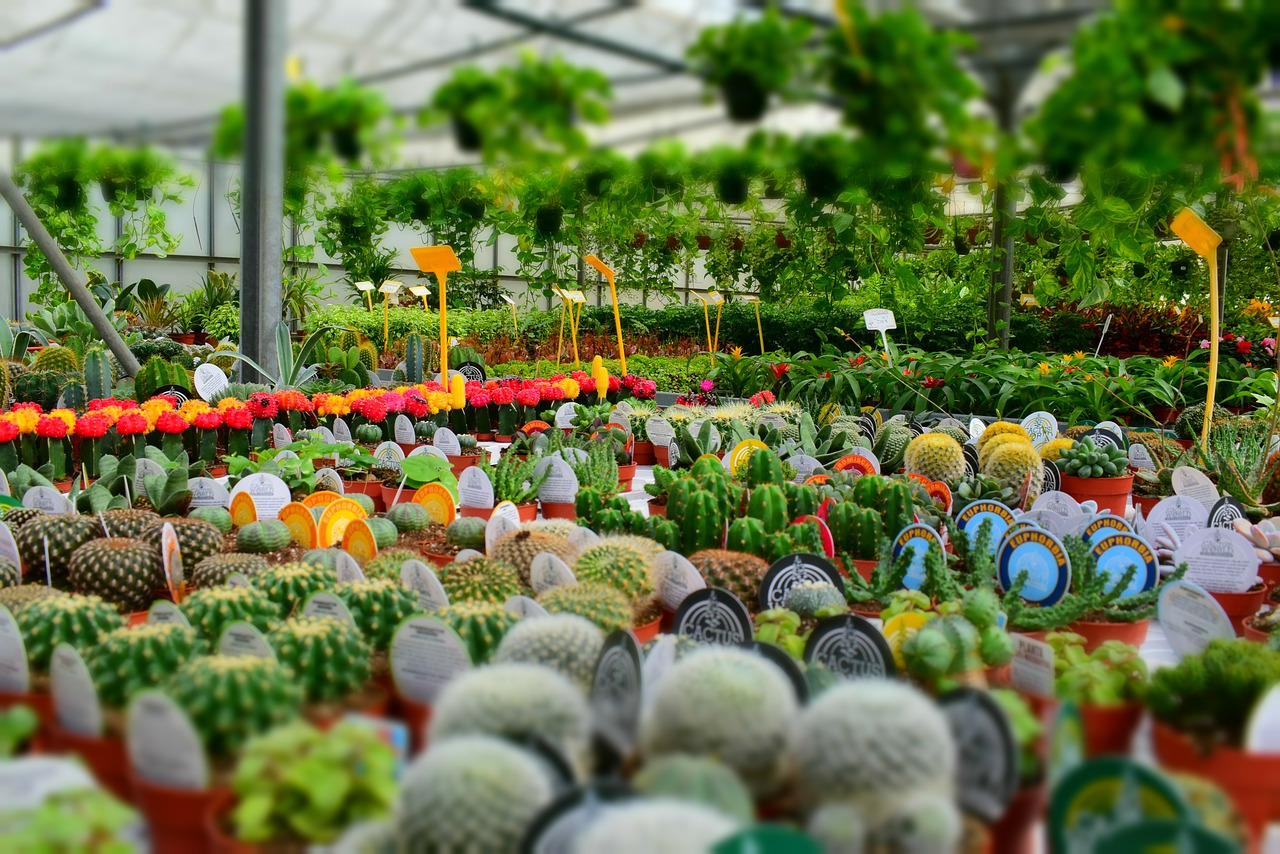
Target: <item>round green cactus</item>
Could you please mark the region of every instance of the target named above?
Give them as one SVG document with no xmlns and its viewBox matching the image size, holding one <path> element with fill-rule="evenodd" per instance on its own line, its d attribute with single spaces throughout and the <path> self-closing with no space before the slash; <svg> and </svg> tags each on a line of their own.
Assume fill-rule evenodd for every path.
<svg viewBox="0 0 1280 854">
<path fill-rule="evenodd" d="M 756 810 L 750 793 L 735 773 L 720 761 L 708 757 L 671 754 L 647 762 L 632 780 L 633 786 L 643 794 L 655 797 L 667 797 L 712 808 L 743 823 L 754 821 Z"/>
<path fill-rule="evenodd" d="M 504 562 L 483 557 L 477 557 L 461 563 L 455 561 L 439 569 L 436 574 L 451 602 L 473 601 L 502 603 L 512 596 L 522 594 L 525 590 L 515 569 Z"/>
<path fill-rule="evenodd" d="M 419 611 L 418 598 L 395 582 L 381 578 L 339 584 L 334 590 L 347 606 L 367 642 L 377 651 L 387 651 L 394 633 L 401 622 Z"/>
<path fill-rule="evenodd" d="M 140 537 L 159 549 L 161 545 L 164 524 L 169 524 L 173 527 L 185 565 L 194 565 L 209 556 L 218 553 L 222 550 L 223 534 L 217 527 L 209 522 L 194 518 L 174 517 L 156 518 Z"/>
<path fill-rule="evenodd" d="M 618 629 L 630 629 L 633 623 L 633 613 L 630 601 L 623 593 L 611 586 L 599 583 L 582 583 L 552 588 L 536 599 L 550 614 L 574 614 L 588 619 L 607 634 Z"/>
<path fill-rule="evenodd" d="M 251 738 L 299 716 L 302 699 L 302 693 L 292 673 L 271 659 L 248 656 L 214 655 L 190 659 L 165 683 L 164 690 L 189 716 L 211 759 L 218 760 L 230 757 Z"/>
<path fill-rule="evenodd" d="M 469 548 L 483 551 L 485 547 L 485 532 L 487 525 L 486 520 L 475 517 L 459 517 L 449 524 L 446 530 L 446 541 L 460 549 Z"/>
<path fill-rule="evenodd" d="M 32 518 L 13 533 L 26 577 L 46 581 L 45 545 L 47 541 L 48 570 L 56 586 L 66 580 L 71 557 L 80 546 L 102 535 L 101 523 L 95 518 L 65 514 L 61 515 L 41 515 Z"/>
<path fill-rule="evenodd" d="M 88 651 L 85 659 L 103 706 L 110 709 L 124 709 L 135 694 L 144 689 L 159 686 L 190 659 L 202 652 L 204 644 L 193 629 L 177 624 L 145 624 L 140 626 L 118 628 L 105 635 L 99 644 Z"/>
<path fill-rule="evenodd" d="M 387 520 L 393 523 L 399 533 L 405 533 L 418 531 L 426 529 L 431 522 L 430 514 L 424 505 L 409 501 L 398 504 L 388 509 L 385 515 Z"/>
<path fill-rule="evenodd" d="M 252 522 L 239 529 L 236 539 L 236 549 L 241 552 L 260 554 L 272 553 L 285 548 L 292 542 L 292 533 L 285 523 L 276 519 Z"/>
<path fill-rule="evenodd" d="M 510 663 L 491 665 L 470 671 L 449 684 L 435 705 L 430 730 L 431 743 L 463 735 L 484 735 L 505 738 L 519 744 L 535 736 L 560 749 L 575 761 L 585 760 L 592 734 L 590 709 L 582 692 L 564 676 L 534 664 Z"/>
<path fill-rule="evenodd" d="M 201 561 L 191 570 L 190 581 L 193 588 L 204 589 L 222 586 L 231 575 L 238 574 L 250 580 L 265 571 L 270 566 L 264 557 L 257 555 L 231 552 L 213 555 Z"/>
<path fill-rule="evenodd" d="M 154 590 L 164 584 L 163 564 L 159 552 L 142 540 L 119 538 L 104 538 L 88 541 L 73 553 L 68 568 L 68 579 L 77 592 L 98 596 L 124 612 L 139 611 L 152 602 Z"/>
<path fill-rule="evenodd" d="M 21 568 L 7 559 L 0 558 L 0 589 L 7 588 L 14 588 L 22 584 L 22 575 Z"/>
<path fill-rule="evenodd" d="M 398 850 L 426 852 L 475 852 L 479 854 L 498 854 L 517 850 L 531 822 L 555 798 L 556 790 L 545 766 L 530 753 L 499 739 L 480 736 L 461 736 L 434 745 L 405 770 L 397 816 Z"/>
<path fill-rule="evenodd" d="M 810 619 L 834 615 L 848 611 L 848 607 L 844 594 L 831 584 L 820 582 L 805 582 L 794 586 L 787 591 L 784 608 L 794 612 L 804 619 Z"/>
<path fill-rule="evenodd" d="M 653 594 L 654 586 L 650 555 L 628 544 L 619 543 L 610 538 L 584 550 L 572 567 L 577 580 L 585 584 L 596 583 L 608 585 L 622 592 L 628 599 L 635 600 Z"/>
<path fill-rule="evenodd" d="M 720 549 L 706 549 L 690 555 L 689 560 L 703 576 L 708 586 L 721 587 L 733 593 L 751 610 L 758 602 L 758 590 L 770 565 L 763 559 L 754 555 Z"/>
<path fill-rule="evenodd" d="M 406 561 L 413 560 L 423 561 L 423 555 L 414 550 L 406 548 L 389 548 L 381 551 L 362 567 L 367 579 L 384 579 L 399 583 L 400 579 L 401 568 Z"/>
<path fill-rule="evenodd" d="M 596 663 L 603 645 L 604 635 L 592 622 L 576 615 L 564 614 L 521 620 L 506 633 L 493 656 L 494 663 L 523 662 L 545 665 L 568 677 L 586 691 L 590 689 Z"/>
<path fill-rule="evenodd" d="M 932 480 L 942 481 L 951 484 L 963 477 L 965 472 L 965 462 L 961 443 L 951 436 L 941 432 L 934 431 L 917 436 L 907 445 L 904 455 L 904 469 L 909 474 L 918 474 Z"/>
<path fill-rule="evenodd" d="M 37 674 L 48 673 L 51 656 L 58 645 L 67 643 L 83 654 L 99 643 L 106 634 L 123 626 L 123 621 L 114 607 L 97 596 L 68 595 L 53 596 L 32 601 L 16 614 L 16 621 L 24 643 L 30 669 Z"/>
<path fill-rule="evenodd" d="M 461 602 L 432 612 L 431 616 L 444 622 L 456 631 L 466 644 L 473 663 L 481 664 L 489 660 L 508 630 L 517 623 L 518 618 L 501 604 L 484 602 Z"/>
<path fill-rule="evenodd" d="M 233 526 L 232 517 L 226 508 L 218 506 L 207 506 L 193 509 L 189 514 L 191 518 L 208 522 L 216 527 L 224 536 L 232 532 Z"/>
<path fill-rule="evenodd" d="M 127 509 L 122 508 L 105 511 L 103 516 L 109 536 L 131 538 L 140 538 L 152 525 L 159 517 L 155 512 L 143 509 Z"/>
<path fill-rule="evenodd" d="M 794 691 L 780 669 L 760 656 L 736 648 L 709 648 L 697 651 L 676 663 L 659 687 L 641 722 L 642 753 L 652 757 L 675 753 L 714 756 L 736 771 L 754 795 L 771 795 L 782 781 L 785 770 L 785 750 L 797 709 Z"/>
<path fill-rule="evenodd" d="M 271 567 L 251 580 L 253 584 L 267 594 L 268 598 L 275 603 L 280 617 L 287 617 L 313 594 L 322 591 L 332 591 L 337 585 L 336 573 L 311 564 L 296 562 L 281 564 Z"/>
<path fill-rule="evenodd" d="M 279 608 L 260 590 L 254 587 L 216 587 L 198 590 L 187 596 L 179 607 L 195 630 L 210 644 L 217 644 L 225 628 L 232 622 L 245 621 L 266 633 L 279 617 Z"/>
<path fill-rule="evenodd" d="M 272 628 L 267 637 L 281 665 L 292 672 L 303 692 L 304 700 L 310 704 L 339 701 L 357 694 L 369 680 L 369 648 L 356 627 L 344 621 L 325 617 L 296 616 Z"/>
</svg>

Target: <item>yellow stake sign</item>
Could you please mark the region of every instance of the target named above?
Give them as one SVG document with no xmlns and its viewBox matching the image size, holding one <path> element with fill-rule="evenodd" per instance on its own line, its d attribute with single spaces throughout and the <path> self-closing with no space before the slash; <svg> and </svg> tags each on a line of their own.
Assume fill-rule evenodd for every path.
<svg viewBox="0 0 1280 854">
<path fill-rule="evenodd" d="M 1213 406 L 1215 401 L 1220 332 L 1217 251 L 1222 238 L 1211 228 L 1190 208 L 1185 208 L 1176 215 L 1171 224 L 1171 229 L 1184 243 L 1205 260 L 1209 271 L 1210 325 L 1210 353 L 1207 397 L 1201 436 L 1202 443 L 1206 443 L 1211 423 Z"/>
<path fill-rule="evenodd" d="M 438 281 L 439 289 L 440 343 L 440 365 L 441 383 L 445 388 L 449 388 L 448 360 L 449 340 L 447 332 L 446 281 L 448 273 L 462 271 L 462 266 L 453 249 L 446 245 L 415 247 L 411 248 L 411 254 L 421 271 L 435 275 Z"/>
<path fill-rule="evenodd" d="M 589 264 L 603 275 L 607 281 L 610 289 L 617 341 L 620 365 L 623 375 L 627 374 L 627 369 L 617 294 L 615 284 L 615 275 L 613 270 L 607 266 L 594 254 L 590 254 L 584 257 L 585 262 Z"/>
<path fill-rule="evenodd" d="M 704 308 L 704 319 L 706 326 L 708 345 L 708 352 L 718 352 L 718 336 L 724 299 L 722 295 L 714 290 L 704 294 L 699 294 L 698 298 L 702 301 Z M 712 303 L 717 306 L 717 315 L 714 338 L 709 317 L 709 307 Z"/>
</svg>

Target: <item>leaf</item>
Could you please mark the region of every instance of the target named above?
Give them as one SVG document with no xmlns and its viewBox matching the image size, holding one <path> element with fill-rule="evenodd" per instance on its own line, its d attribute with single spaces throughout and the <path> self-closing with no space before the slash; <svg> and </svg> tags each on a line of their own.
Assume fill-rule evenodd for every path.
<svg viewBox="0 0 1280 854">
<path fill-rule="evenodd" d="M 232 816 L 236 829 L 236 836 L 240 841 L 253 843 L 269 841 L 272 836 L 271 820 L 273 813 L 273 798 L 268 794 L 263 793 L 249 796 L 242 799 L 237 803 Z"/>
<path fill-rule="evenodd" d="M 1137 263 L 1143 262 L 1145 257 L 1141 247 L 1135 237 L 1129 234 L 1117 234 L 1110 244 L 1110 248 L 1119 257 L 1124 260 Z"/>
<path fill-rule="evenodd" d="M 1167 65 L 1160 65 L 1152 70 L 1147 78 L 1147 91 L 1153 101 L 1174 111 L 1180 110 L 1185 97 L 1186 89 L 1180 77 Z"/>
</svg>

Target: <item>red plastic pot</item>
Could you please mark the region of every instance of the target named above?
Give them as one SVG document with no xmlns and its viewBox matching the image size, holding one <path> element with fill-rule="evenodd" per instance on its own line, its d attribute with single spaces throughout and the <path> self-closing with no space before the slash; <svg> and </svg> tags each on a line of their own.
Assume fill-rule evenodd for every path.
<svg viewBox="0 0 1280 854">
<path fill-rule="evenodd" d="M 870 582 L 872 574 L 878 565 L 878 561 L 874 560 L 852 559 L 853 568 L 864 580 Z"/>
<path fill-rule="evenodd" d="M 204 826 L 207 836 L 207 850 L 212 854 L 257 854 L 272 849 L 267 845 L 259 845 L 241 842 L 230 835 L 230 815 L 237 803 L 235 796 L 230 792 L 223 792 L 210 804 L 205 817 Z"/>
<path fill-rule="evenodd" d="M 647 504 L 649 516 L 667 516 L 667 508 L 665 503 L 655 503 L 660 499 L 654 498 L 650 498 Z"/>
<path fill-rule="evenodd" d="M 398 699 L 401 715 L 409 731 L 412 752 L 416 754 L 425 750 L 428 742 L 428 731 L 433 712 L 433 706 L 411 700 L 401 695 Z"/>
<path fill-rule="evenodd" d="M 1267 644 L 1270 637 L 1269 633 L 1256 629 L 1253 625 L 1257 615 L 1253 615 L 1245 618 L 1242 625 L 1243 631 L 1242 637 L 1251 642 Z"/>
<path fill-rule="evenodd" d="M 491 518 L 494 508 L 492 507 L 474 507 L 461 505 L 457 508 L 459 517 L 474 518 L 478 518 L 486 520 Z"/>
<path fill-rule="evenodd" d="M 633 458 L 635 463 L 639 465 L 654 465 L 655 461 L 655 449 L 652 442 L 638 440 L 634 442 L 633 453 Z"/>
<path fill-rule="evenodd" d="M 656 444 L 654 444 L 653 451 L 655 460 L 654 464 L 665 467 L 669 467 L 670 463 L 669 456 L 669 447 Z"/>
<path fill-rule="evenodd" d="M 510 444 L 513 438 L 513 435 L 495 434 L 494 440 L 499 443 Z"/>
<path fill-rule="evenodd" d="M 1142 511 L 1144 518 L 1149 515 L 1151 511 L 1162 499 L 1161 497 L 1135 495 L 1132 495 L 1132 502 L 1134 506 Z"/>
<path fill-rule="evenodd" d="M 152 849 L 155 854 L 203 854 L 210 851 L 206 820 L 213 803 L 228 793 L 226 789 L 178 789 L 155 784 L 131 772 L 130 779 L 136 805 L 147 821 Z"/>
<path fill-rule="evenodd" d="M 576 504 L 572 502 L 541 502 L 541 508 L 543 517 L 547 519 L 559 519 L 576 520 Z"/>
<path fill-rule="evenodd" d="M 381 507 L 384 511 L 397 504 L 412 502 L 415 491 L 413 487 L 406 485 L 402 490 L 398 484 L 394 486 L 381 485 L 375 503 L 381 502 Z M 400 494 L 397 500 L 397 493 Z"/>
<path fill-rule="evenodd" d="M 1085 637 L 1085 651 L 1091 653 L 1103 643 L 1109 640 L 1117 640 L 1135 647 L 1140 647 L 1147 637 L 1149 629 L 1149 620 L 1144 619 L 1130 623 L 1080 621 L 1070 624 L 1068 630 Z"/>
<path fill-rule="evenodd" d="M 1042 782 L 1034 786 L 1020 789 L 1014 796 L 1003 815 L 990 829 L 992 854 L 1038 854 L 1044 847 L 1039 836 L 1048 799 L 1046 784 Z"/>
<path fill-rule="evenodd" d="M 397 442 L 397 444 L 406 457 L 418 446 L 414 443 Z"/>
<path fill-rule="evenodd" d="M 432 553 L 423 551 L 422 554 L 429 560 L 437 566 L 442 567 L 452 563 L 456 560 L 454 555 L 448 555 Z"/>
<path fill-rule="evenodd" d="M 1084 743 L 1085 756 L 1089 758 L 1108 755 L 1129 756 L 1134 733 L 1142 717 L 1143 707 L 1136 702 L 1116 705 L 1083 705 L 1079 707 L 1084 733 Z"/>
<path fill-rule="evenodd" d="M 635 462 L 625 465 L 618 465 L 619 492 L 627 492 L 631 490 L 637 467 Z"/>
<path fill-rule="evenodd" d="M 480 442 L 489 442 L 494 440 L 494 433 L 477 433 L 473 436 Z"/>
<path fill-rule="evenodd" d="M 58 752 L 77 754 L 90 769 L 100 784 L 122 801 L 128 802 L 132 801 L 132 791 L 129 779 L 129 768 L 127 751 L 124 739 L 118 736 L 95 737 L 78 734 L 64 729 L 55 722 L 50 731 L 51 747 Z"/>
<path fill-rule="evenodd" d="M 1128 475 L 1117 477 L 1089 478 L 1080 478 L 1062 473 L 1061 478 L 1061 490 L 1080 502 L 1096 500 L 1099 513 L 1110 513 L 1123 517 L 1132 491 L 1133 475 Z"/>
<path fill-rule="evenodd" d="M 538 511 L 538 501 L 532 501 L 516 505 L 521 522 L 530 522 L 536 520 Z"/>
<path fill-rule="evenodd" d="M 452 467 L 452 470 L 455 477 L 460 477 L 462 472 L 467 468 L 478 465 L 479 455 L 461 455 L 455 456 L 447 454 L 447 458 Z"/>
<path fill-rule="evenodd" d="M 1238 593 L 1229 593 L 1208 591 L 1228 615 L 1235 630 L 1237 637 L 1242 637 L 1244 633 L 1244 620 L 1256 614 L 1265 598 L 1267 591 L 1266 585 L 1259 582 L 1246 592 Z"/>
<path fill-rule="evenodd" d="M 632 633 L 638 644 L 642 645 L 656 637 L 660 630 L 662 621 L 662 617 L 660 616 L 647 623 L 633 628 Z"/>
</svg>

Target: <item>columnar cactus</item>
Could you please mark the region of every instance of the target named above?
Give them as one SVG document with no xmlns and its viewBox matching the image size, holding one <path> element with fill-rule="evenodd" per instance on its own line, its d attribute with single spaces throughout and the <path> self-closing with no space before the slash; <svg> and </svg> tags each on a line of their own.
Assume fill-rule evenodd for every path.
<svg viewBox="0 0 1280 854">
<path fill-rule="evenodd" d="M 752 489 L 746 513 L 749 517 L 759 519 L 763 522 L 766 533 L 775 534 L 785 529 L 790 521 L 786 493 L 780 485 L 769 484 Z"/>
<path fill-rule="evenodd" d="M 865 560 L 873 560 L 877 558 L 881 541 L 886 533 L 880 514 L 874 509 L 867 508 L 848 502 L 831 505 L 828 510 L 827 521 L 837 553 L 849 555 L 856 559 Z"/>
<path fill-rule="evenodd" d="M 83 371 L 85 382 L 86 394 L 90 400 L 112 398 L 112 385 L 113 377 L 109 359 L 107 354 L 101 347 L 96 347 L 89 350 L 85 355 Z"/>
<path fill-rule="evenodd" d="M 729 524 L 725 547 L 730 551 L 741 552 L 763 557 L 767 552 L 769 537 L 765 530 L 765 524 L 761 519 L 749 517 L 739 517 Z"/>
</svg>

